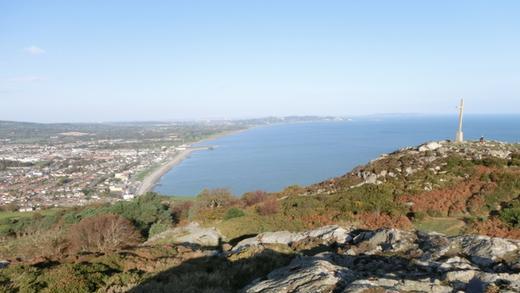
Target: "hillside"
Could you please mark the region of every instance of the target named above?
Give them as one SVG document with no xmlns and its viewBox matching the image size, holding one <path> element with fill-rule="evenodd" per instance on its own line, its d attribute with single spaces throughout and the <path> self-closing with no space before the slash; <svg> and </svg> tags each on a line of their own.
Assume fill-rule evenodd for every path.
<svg viewBox="0 0 520 293">
<path fill-rule="evenodd" d="M 384 155 L 339 177 L 307 187 L 291 186 L 278 193 L 250 192 L 239 198 L 233 196 L 226 190 L 206 190 L 194 199 L 165 198 L 151 193 L 140 197 L 134 201 L 69 209 L 54 209 L 33 213 L 2 213 L 0 219 L 0 257 L 6 260 L 0 270 L 0 287 L 2 291 L 45 292 L 147 292 L 156 291 L 179 292 L 227 292 L 239 290 L 250 292 L 369 292 L 401 291 L 444 292 L 475 289 L 479 292 L 520 291 L 519 241 L 506 239 L 520 239 L 520 145 L 496 142 L 455 144 L 448 142 L 432 142 L 416 147 L 408 148 Z"/>
</svg>

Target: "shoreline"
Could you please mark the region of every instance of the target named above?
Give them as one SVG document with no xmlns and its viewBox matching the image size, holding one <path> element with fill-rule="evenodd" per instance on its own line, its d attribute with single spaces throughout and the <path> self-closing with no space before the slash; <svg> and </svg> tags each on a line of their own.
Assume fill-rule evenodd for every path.
<svg viewBox="0 0 520 293">
<path fill-rule="evenodd" d="M 139 196 L 147 192 L 153 191 L 154 188 L 158 181 L 168 172 L 183 161 L 192 153 L 195 151 L 205 150 L 209 149 L 209 146 L 203 146 L 193 147 L 193 145 L 212 140 L 226 136 L 237 134 L 244 131 L 248 130 L 249 128 L 244 129 L 228 131 L 211 135 L 208 137 L 192 143 L 188 148 L 188 149 L 177 152 L 166 162 L 155 170 L 145 177 L 136 192 L 136 196 Z"/>
<path fill-rule="evenodd" d="M 171 169 L 180 163 L 196 149 L 188 149 L 182 151 L 176 152 L 174 156 L 163 165 L 158 168 L 145 177 L 137 190 L 136 195 L 139 196 L 147 192 L 152 191 L 156 184 L 160 179 L 163 176 Z"/>
</svg>

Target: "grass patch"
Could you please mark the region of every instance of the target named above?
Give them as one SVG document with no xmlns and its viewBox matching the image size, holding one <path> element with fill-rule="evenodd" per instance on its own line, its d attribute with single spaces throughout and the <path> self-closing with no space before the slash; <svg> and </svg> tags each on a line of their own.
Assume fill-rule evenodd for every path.
<svg viewBox="0 0 520 293">
<path fill-rule="evenodd" d="M 0 212 L 0 221 L 9 219 L 18 218 L 30 218 L 37 214 L 44 216 L 52 215 L 60 211 L 64 210 L 64 208 L 50 208 L 52 209 L 47 209 L 34 211 L 30 212 L 6 211 Z"/>
<path fill-rule="evenodd" d="M 415 223 L 414 224 L 415 228 L 420 231 L 427 232 L 436 232 L 451 236 L 457 235 L 461 234 L 463 228 L 465 224 L 463 221 L 457 218 L 442 218 L 428 217 L 423 220 Z"/>
<path fill-rule="evenodd" d="M 282 215 L 278 214 L 267 216 L 262 216 L 255 214 L 246 214 L 245 216 L 234 218 L 218 223 L 216 227 L 226 238 L 227 241 L 245 235 L 258 234 L 263 232 L 284 230 L 295 231 L 300 231 L 305 229 L 304 225 L 299 221 L 290 221 Z"/>
</svg>

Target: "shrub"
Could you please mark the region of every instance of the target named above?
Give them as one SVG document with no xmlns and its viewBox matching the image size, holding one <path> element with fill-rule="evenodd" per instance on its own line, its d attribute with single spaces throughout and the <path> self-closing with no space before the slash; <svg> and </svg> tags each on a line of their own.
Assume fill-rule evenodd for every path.
<svg viewBox="0 0 520 293">
<path fill-rule="evenodd" d="M 87 218 L 72 226 L 69 231 L 69 237 L 73 250 L 80 252 L 82 251 L 93 252 L 105 252 L 113 251 L 128 245 L 137 244 L 140 239 L 140 235 L 130 221 L 118 215 L 110 214 L 96 216 Z"/>
<path fill-rule="evenodd" d="M 177 223 L 184 220 L 188 219 L 190 210 L 193 205 L 193 201 L 185 201 L 177 203 L 176 203 L 171 207 L 171 211 L 173 219 L 174 222 Z"/>
<path fill-rule="evenodd" d="M 156 222 L 171 223 L 173 219 L 169 206 L 163 203 L 162 199 L 155 193 L 148 193 L 137 198 L 137 200 L 126 202 L 119 202 L 115 204 L 106 211 L 109 213 L 115 213 L 120 215 L 133 222 L 141 232 L 142 234 L 146 236 L 152 224 Z"/>
<path fill-rule="evenodd" d="M 265 200 L 268 196 L 268 194 L 266 192 L 262 191 L 258 191 L 245 193 L 242 197 L 242 201 L 246 207 L 248 206 L 252 206 L 261 202 Z"/>
<path fill-rule="evenodd" d="M 520 229 L 520 207 L 510 207 L 504 209 L 500 212 L 500 216 L 501 220 L 505 222 L 514 227 L 519 227 Z"/>
<path fill-rule="evenodd" d="M 417 212 L 413 212 L 413 214 L 411 218 L 414 220 L 412 221 L 422 221 L 426 218 L 427 214 L 425 212 L 421 211 L 415 211 Z"/>
<path fill-rule="evenodd" d="M 171 227 L 169 226 L 171 225 L 160 222 L 155 222 L 157 223 L 152 224 L 149 231 L 149 237 L 151 237 L 165 231 Z"/>
<path fill-rule="evenodd" d="M 230 207 L 235 204 L 237 200 L 228 189 L 205 189 L 198 195 L 193 203 L 193 206 L 190 208 L 188 218 L 192 221 L 210 221 L 218 219 L 222 219 L 226 208 Z"/>
<path fill-rule="evenodd" d="M 227 189 L 205 189 L 197 196 L 196 201 L 198 207 L 203 208 L 214 208 L 225 207 L 231 205 L 235 200 L 231 192 Z"/>
<path fill-rule="evenodd" d="M 507 164 L 510 166 L 520 166 L 520 153 L 514 153 L 511 155 L 511 159 L 509 163 Z"/>
<path fill-rule="evenodd" d="M 273 197 L 269 199 L 258 205 L 256 208 L 257 213 L 264 216 L 269 215 L 275 214 L 277 213 L 279 208 L 279 204 L 276 198 L 274 197 Z"/>
<path fill-rule="evenodd" d="M 449 156 L 446 160 L 447 166 L 446 164 L 446 169 L 448 173 L 453 174 L 457 176 L 462 176 L 468 173 L 470 173 L 474 166 L 473 162 L 465 159 L 459 155 L 451 155 L 453 156 Z"/>
<path fill-rule="evenodd" d="M 508 161 L 504 159 L 493 157 L 488 157 L 483 159 L 475 162 L 479 163 L 477 164 L 483 165 L 487 167 L 502 167 L 508 165 Z"/>
<path fill-rule="evenodd" d="M 241 217 L 245 215 L 244 211 L 241 210 L 241 209 L 233 207 L 228 210 L 224 216 L 224 219 L 227 220 L 229 219 Z"/>
</svg>

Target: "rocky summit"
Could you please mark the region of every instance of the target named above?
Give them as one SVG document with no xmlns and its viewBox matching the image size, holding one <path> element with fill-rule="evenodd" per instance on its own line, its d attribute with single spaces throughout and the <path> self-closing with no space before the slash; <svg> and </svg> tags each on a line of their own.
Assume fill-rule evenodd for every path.
<svg viewBox="0 0 520 293">
<path fill-rule="evenodd" d="M 241 291 L 250 293 L 285 292 L 449 292 L 520 292 L 520 241 L 472 235 L 449 237 L 436 233 L 426 233 L 391 229 L 365 230 L 347 229 L 336 226 L 329 226 L 310 231 L 297 233 L 283 232 L 267 233 L 241 241 L 229 253 L 228 257 L 253 249 L 256 254 L 274 244 L 281 244 L 294 248 L 301 249 L 287 266 L 275 269 L 264 278 L 255 281 Z"/>
</svg>

